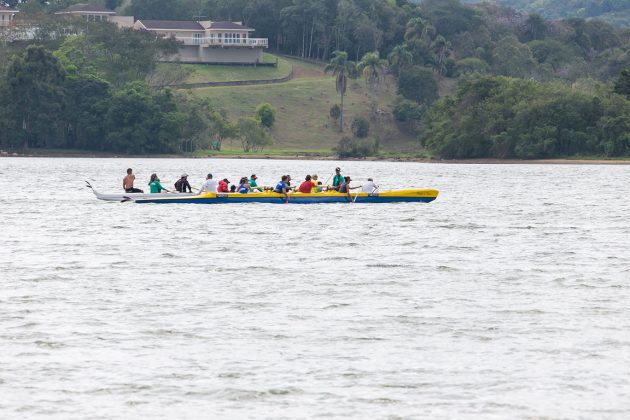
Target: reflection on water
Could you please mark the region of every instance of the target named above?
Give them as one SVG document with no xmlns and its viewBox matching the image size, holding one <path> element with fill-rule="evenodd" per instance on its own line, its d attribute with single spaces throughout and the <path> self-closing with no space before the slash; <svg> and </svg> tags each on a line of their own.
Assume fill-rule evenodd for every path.
<svg viewBox="0 0 630 420">
<path fill-rule="evenodd" d="M 377 418 L 389 417 L 472 418 L 556 417 L 623 418 L 629 417 L 630 291 L 630 201 L 628 197 L 629 166 L 459 165 L 400 163 L 241 160 L 82 159 L 0 158 L 0 210 L 2 215 L 0 321 L 0 418 L 70 418 L 291 418 L 298 417 Z M 291 173 L 296 182 L 307 173 L 317 173 L 324 181 L 337 164 L 356 181 L 371 176 L 384 188 L 399 187 L 438 188 L 442 195 L 432 204 L 336 205 L 287 206 L 258 204 L 211 206 L 98 203 L 82 183 L 89 178 L 102 192 L 119 190 L 126 167 L 133 166 L 141 189 L 152 172 L 158 173 L 168 188 L 184 170 L 196 186 L 208 171 L 233 181 L 256 172 L 260 184 L 273 185 L 282 173 Z"/>
</svg>

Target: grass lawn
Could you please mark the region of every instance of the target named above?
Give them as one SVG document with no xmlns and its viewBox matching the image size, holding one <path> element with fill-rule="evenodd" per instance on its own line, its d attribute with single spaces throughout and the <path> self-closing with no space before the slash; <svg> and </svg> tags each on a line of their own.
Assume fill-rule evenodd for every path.
<svg viewBox="0 0 630 420">
<path fill-rule="evenodd" d="M 330 107 L 339 102 L 339 97 L 335 90 L 334 77 L 322 75 L 321 67 L 306 63 L 304 71 L 312 72 L 318 76 L 298 78 L 282 84 L 200 88 L 191 90 L 196 94 L 208 98 L 217 108 L 224 109 L 231 120 L 236 121 L 239 117 L 252 115 L 257 105 L 264 102 L 268 102 L 277 109 L 276 123 L 271 131 L 276 143 L 264 151 L 271 154 L 276 150 L 313 152 L 331 150 L 338 142 L 342 136 L 336 124 L 329 116 Z M 394 98 L 395 83 L 391 80 L 386 81 L 376 93 L 368 91 L 363 80 L 357 80 L 350 83 L 345 100 L 345 135 L 351 135 L 350 125 L 353 117 L 362 116 L 370 120 L 370 134 L 379 136 L 383 152 L 418 152 L 418 142 L 414 137 L 403 133 L 398 129 L 391 115 L 391 104 Z M 238 150 L 239 143 L 235 139 L 232 148 Z M 229 148 L 229 141 L 223 147 Z"/>
<path fill-rule="evenodd" d="M 192 72 L 183 83 L 192 83 L 236 81 L 251 80 L 262 80 L 286 77 L 291 71 L 292 66 L 290 62 L 284 58 L 278 57 L 278 67 L 263 67 L 228 65 L 181 64 L 171 63 L 162 63 L 161 66 L 180 66 Z M 264 62 L 276 62 L 276 56 L 264 53 Z"/>
</svg>

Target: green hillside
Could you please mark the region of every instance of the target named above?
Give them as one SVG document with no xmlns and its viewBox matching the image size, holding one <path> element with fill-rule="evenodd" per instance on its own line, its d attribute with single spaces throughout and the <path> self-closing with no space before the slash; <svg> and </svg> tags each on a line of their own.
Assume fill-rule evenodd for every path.
<svg viewBox="0 0 630 420">
<path fill-rule="evenodd" d="M 286 83 L 269 85 L 216 87 L 194 89 L 194 94 L 211 99 L 211 103 L 218 108 L 225 110 L 230 120 L 235 120 L 240 117 L 252 115 L 257 105 L 264 102 L 268 102 L 277 109 L 277 119 L 271 133 L 275 140 L 270 150 L 290 150 L 329 154 L 342 136 L 334 122 L 329 116 L 329 109 L 340 100 L 335 90 L 334 79 L 329 76 L 303 76 Z M 370 122 L 370 133 L 379 136 L 383 150 L 391 151 L 412 151 L 418 149 L 418 142 L 414 137 L 403 134 L 398 130 L 391 114 L 391 106 L 394 96 L 395 85 L 390 81 L 385 84 L 376 93 L 367 90 L 362 80 L 352 82 L 345 99 L 346 135 L 350 132 L 349 126 L 353 117 L 360 116 L 367 118 Z M 234 152 L 243 151 L 235 140 L 233 144 Z M 230 142 L 224 144 L 224 149 L 230 149 Z"/>
</svg>

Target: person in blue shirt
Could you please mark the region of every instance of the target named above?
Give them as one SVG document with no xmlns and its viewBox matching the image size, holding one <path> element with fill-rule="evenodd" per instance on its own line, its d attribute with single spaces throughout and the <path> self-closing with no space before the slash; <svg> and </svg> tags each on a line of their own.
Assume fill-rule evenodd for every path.
<svg viewBox="0 0 630 420">
<path fill-rule="evenodd" d="M 251 190 L 251 186 L 249 185 L 247 177 L 242 177 L 244 178 L 241 178 L 239 183 L 238 192 L 242 194 L 246 194 Z"/>
<path fill-rule="evenodd" d="M 275 186 L 274 191 L 275 192 L 280 194 L 284 194 L 286 202 L 288 202 L 288 195 L 287 191 L 288 191 L 287 179 L 287 175 L 283 175 L 280 182 Z"/>
</svg>

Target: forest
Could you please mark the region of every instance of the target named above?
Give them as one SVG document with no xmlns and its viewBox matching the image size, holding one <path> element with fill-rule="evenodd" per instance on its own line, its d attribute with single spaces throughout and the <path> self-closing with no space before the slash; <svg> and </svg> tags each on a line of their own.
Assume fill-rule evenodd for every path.
<svg viewBox="0 0 630 420">
<path fill-rule="evenodd" d="M 363 78 L 378 90 L 379 79 L 390 78 L 396 83 L 398 94 L 390 109 L 401 130 L 418 136 L 418 146 L 441 158 L 498 157 L 629 156 L 630 146 L 625 132 L 630 114 L 624 71 L 630 68 L 630 30 L 617 28 L 601 20 L 576 17 L 549 19 L 537 13 L 527 13 L 493 3 L 463 4 L 456 0 L 426 0 L 419 3 L 403 0 L 215 0 L 204 2 L 186 0 L 133 0 L 120 9 L 139 18 L 168 19 L 208 18 L 238 20 L 256 29 L 256 36 L 267 37 L 274 51 L 326 63 L 339 84 L 339 69 L 344 66 L 343 78 Z M 184 112 L 196 98 L 149 84 L 159 52 L 176 48 L 173 40 L 142 39 L 143 35 L 103 25 L 102 29 L 68 37 L 56 45 L 44 32 L 26 51 L 0 46 L 0 71 L 6 74 L 0 85 L 3 107 L 0 111 L 1 138 L 2 145 L 24 144 L 30 147 L 73 147 L 148 153 L 180 150 L 183 139 L 206 139 L 237 135 L 238 124 L 230 122 L 220 110 L 206 106 L 204 112 Z M 112 62 L 110 57 L 125 57 L 134 52 L 121 50 L 115 54 L 103 53 L 102 44 L 117 50 L 118 44 L 142 50 L 144 60 Z M 48 6 L 23 4 L 26 13 L 45 14 L 66 6 L 67 2 Z M 126 108 L 144 110 L 154 118 L 127 115 Z M 84 95 L 85 89 L 104 94 L 105 102 Z M 39 64 L 29 63 L 29 53 L 48 57 Z M 134 38 L 137 42 L 112 42 L 109 32 L 123 38 Z M 36 78 L 32 92 L 23 92 L 27 78 Z M 456 88 L 450 92 L 443 87 L 454 84 Z M 343 91 L 340 97 L 343 118 Z M 64 115 L 60 120 L 49 115 Z"/>
</svg>

